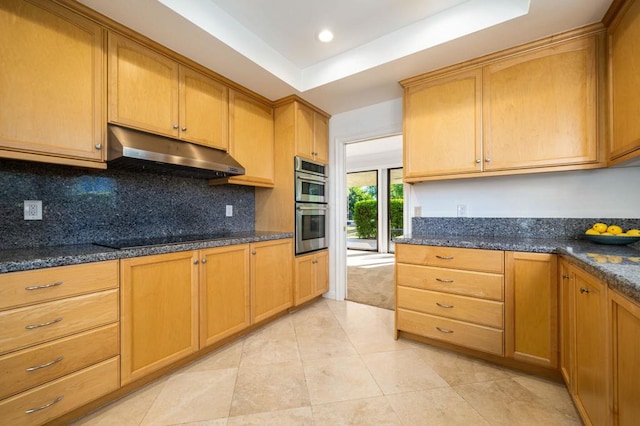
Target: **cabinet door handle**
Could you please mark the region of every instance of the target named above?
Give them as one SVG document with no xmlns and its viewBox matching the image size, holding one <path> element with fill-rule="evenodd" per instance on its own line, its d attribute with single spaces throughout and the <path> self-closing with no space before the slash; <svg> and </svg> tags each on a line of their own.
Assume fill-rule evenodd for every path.
<svg viewBox="0 0 640 426">
<path fill-rule="evenodd" d="M 95 143 L 95 148 L 96 150 L 100 150 L 102 149 L 102 145 L 101 143 L 97 143 L 96 145 Z"/>
<path fill-rule="evenodd" d="M 442 304 L 438 302 L 436 302 L 436 305 L 443 308 L 453 308 L 454 306 L 455 305 L 450 305 Z"/>
<path fill-rule="evenodd" d="M 453 283 L 454 281 L 455 280 L 447 279 L 435 278 L 435 280 L 443 283 Z"/>
<path fill-rule="evenodd" d="M 181 130 L 182 131 L 187 131 L 187 128 L 186 127 L 182 127 Z"/>
<path fill-rule="evenodd" d="M 36 366 L 26 368 L 25 371 L 29 372 L 38 370 L 55 364 L 63 360 L 63 356 L 61 356 L 47 363 Z"/>
<path fill-rule="evenodd" d="M 201 261 L 202 264 L 206 264 L 207 263 L 207 259 L 205 258 L 204 257 Z"/>
<path fill-rule="evenodd" d="M 251 254 L 254 255 L 256 255 L 256 251 L 254 249 Z"/>
<path fill-rule="evenodd" d="M 591 292 L 589 289 L 582 287 L 580 289 L 580 293 L 585 294 L 585 293 L 587 294 Z"/>
<path fill-rule="evenodd" d="M 59 286 L 63 284 L 63 282 L 62 281 L 58 281 L 56 282 L 42 285 L 30 286 L 25 287 L 25 290 L 29 291 L 43 289 Z"/>
<path fill-rule="evenodd" d="M 570 277 L 569 275 L 565 274 L 563 274 L 562 277 L 562 279 L 569 279 Z"/>
<path fill-rule="evenodd" d="M 481 159 L 476 159 L 475 162 L 477 163 L 481 163 Z"/>
<path fill-rule="evenodd" d="M 173 124 L 173 129 L 178 129 L 179 127 L 179 125 L 177 124 Z"/>
<path fill-rule="evenodd" d="M 486 157 L 485 160 L 485 162 L 489 163 L 490 161 L 491 163 L 491 158 L 490 157 Z"/>
<path fill-rule="evenodd" d="M 37 407 L 30 409 L 25 410 L 25 414 L 29 414 L 37 412 L 47 408 L 59 402 L 63 399 L 63 395 L 61 395 L 57 397 L 57 398 L 50 402 L 39 407 Z"/>
<path fill-rule="evenodd" d="M 452 256 L 448 256 L 436 255 L 436 258 L 444 260 L 451 260 L 455 258 Z"/>
<path fill-rule="evenodd" d="M 196 265 L 200 262 L 199 261 L 198 259 L 194 259 L 193 262 L 194 265 Z"/>
<path fill-rule="evenodd" d="M 55 319 L 54 320 L 43 323 L 28 325 L 25 326 L 25 329 L 29 329 L 28 330 L 42 327 L 54 324 L 59 322 L 63 320 L 63 319 L 64 318 L 60 317 Z"/>
<path fill-rule="evenodd" d="M 453 330 L 441 328 L 436 326 L 436 329 L 441 332 L 444 333 L 448 334 L 453 333 L 455 332 Z"/>
</svg>

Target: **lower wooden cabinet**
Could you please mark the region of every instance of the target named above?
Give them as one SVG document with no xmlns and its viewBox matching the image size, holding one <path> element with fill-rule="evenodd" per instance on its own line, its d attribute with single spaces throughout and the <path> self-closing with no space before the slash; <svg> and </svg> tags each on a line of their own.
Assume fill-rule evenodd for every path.
<svg viewBox="0 0 640 426">
<path fill-rule="evenodd" d="M 292 287 L 293 283 L 293 249 L 292 240 L 288 239 L 255 243 L 251 244 L 251 288 L 252 292 L 251 303 L 251 311 L 252 323 L 257 323 L 287 309 L 293 305 Z"/>
<path fill-rule="evenodd" d="M 216 342 L 249 326 L 251 322 L 250 307 L 250 248 L 248 244 L 243 244 L 204 250 L 200 252 L 200 341 L 201 348 Z"/>
<path fill-rule="evenodd" d="M 505 252 L 506 266 L 505 271 L 506 287 L 506 327 L 505 355 L 518 360 L 553 368 L 558 367 L 558 298 L 557 275 L 557 259 L 555 254 L 515 252 Z"/>
<path fill-rule="evenodd" d="M 561 259 L 559 263 L 559 271 L 558 273 L 560 286 L 559 293 L 559 325 L 560 355 L 559 364 L 561 373 L 570 393 L 574 393 L 573 373 L 574 357 L 574 353 L 570 350 L 574 345 L 573 341 L 575 334 L 575 321 L 571 321 L 575 314 L 574 309 L 574 303 L 573 280 L 570 274 L 571 268 L 567 262 Z"/>
<path fill-rule="evenodd" d="M 198 279 L 197 252 L 190 251 L 125 259 L 121 260 L 121 316 L 122 338 L 121 348 L 122 360 L 121 385 L 129 383 L 194 352 L 198 349 Z"/>
<path fill-rule="evenodd" d="M 326 250 L 311 254 L 295 257 L 295 267 L 294 301 L 294 305 L 297 306 L 322 294 L 328 291 L 329 286 L 328 277 L 328 251 Z"/>
<path fill-rule="evenodd" d="M 640 357 L 640 305 L 613 291 L 609 291 L 610 298 L 612 341 L 612 368 L 613 424 L 618 425 L 630 425 L 637 424 L 640 416 L 640 368 L 638 364 Z"/>
</svg>

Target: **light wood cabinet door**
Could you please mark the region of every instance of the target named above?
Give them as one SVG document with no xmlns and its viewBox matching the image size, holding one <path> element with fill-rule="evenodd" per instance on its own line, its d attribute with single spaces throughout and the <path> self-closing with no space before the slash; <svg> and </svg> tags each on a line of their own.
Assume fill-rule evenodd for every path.
<svg viewBox="0 0 640 426">
<path fill-rule="evenodd" d="M 328 291 L 329 286 L 328 277 L 328 250 L 318 252 L 303 256 L 299 256 L 295 258 L 295 268 L 294 301 L 294 305 L 297 306 L 322 294 Z"/>
<path fill-rule="evenodd" d="M 577 268 L 573 268 L 574 284 L 575 316 L 575 400 L 577 407 L 586 421 L 594 425 L 603 425 L 608 423 L 608 395 L 608 378 L 611 373 L 608 360 L 608 350 L 609 342 L 607 332 L 607 289 L 605 285 L 588 274 Z"/>
<path fill-rule="evenodd" d="M 250 267 L 249 244 L 243 244 L 200 251 L 200 348 L 205 347 L 245 328 L 250 325 Z"/>
<path fill-rule="evenodd" d="M 325 164 L 329 164 L 329 119 L 321 114 L 314 112 L 314 148 L 315 156 L 314 154 L 315 161 Z"/>
<path fill-rule="evenodd" d="M 505 351 L 507 356 L 530 363 L 555 368 L 558 364 L 558 298 L 557 275 L 557 259 L 555 254 L 512 252 L 506 252 L 506 270 L 505 274 L 506 288 L 505 306 L 506 310 L 505 328 L 506 332 Z"/>
<path fill-rule="evenodd" d="M 113 123 L 119 124 L 175 138 L 179 136 L 178 96 L 179 84 L 179 70 L 178 63 L 138 43 L 110 31 L 109 36 L 109 72 L 108 76 L 109 86 L 108 96 L 109 110 L 108 120 Z"/>
<path fill-rule="evenodd" d="M 228 90 L 226 86 L 198 72 L 184 66 L 180 66 L 180 138 L 186 141 L 209 146 L 217 149 L 228 150 Z"/>
<path fill-rule="evenodd" d="M 122 385 L 127 384 L 198 350 L 198 267 L 195 263 L 198 259 L 196 251 L 175 253 L 134 258 L 121 260 L 121 325 Z"/>
<path fill-rule="evenodd" d="M 239 92 L 229 89 L 229 153 L 246 169 L 246 174 L 242 176 L 235 176 L 228 179 L 228 183 L 233 183 L 263 187 L 273 187 L 275 170 L 274 149 L 274 132 L 273 109 Z"/>
<path fill-rule="evenodd" d="M 612 352 L 613 366 L 613 425 L 632 425 L 637 423 L 640 416 L 640 374 L 640 369 L 637 362 L 640 358 L 640 305 L 613 291 L 610 291 L 612 314 L 612 338 L 613 348 Z"/>
<path fill-rule="evenodd" d="M 484 143 L 484 170 L 492 171 L 586 164 L 598 162 L 597 109 L 596 36 L 591 36 L 532 51 L 485 66 L 483 72 L 483 121 Z"/>
<path fill-rule="evenodd" d="M 575 315 L 574 308 L 574 297 L 573 280 L 570 267 L 564 260 L 559 261 L 559 281 L 560 287 L 559 292 L 560 302 L 559 328 L 560 350 L 560 369 L 570 393 L 575 394 L 573 377 L 575 353 L 575 345 L 574 341 L 575 333 L 575 324 L 574 319 Z"/>
<path fill-rule="evenodd" d="M 640 65 L 640 1 L 628 1 L 610 28 L 609 47 L 609 68 L 611 78 L 610 82 L 612 135 L 610 139 L 609 156 L 615 163 L 637 157 L 640 153 L 640 122 L 637 118 L 638 106 L 638 99 L 640 99 Z"/>
<path fill-rule="evenodd" d="M 291 239 L 251 243 L 251 277 L 252 299 L 252 323 L 257 323 L 287 309 L 292 306 L 293 298 L 292 290 L 293 282 L 293 247 Z"/>
<path fill-rule="evenodd" d="M 424 177 L 444 175 L 476 173 L 482 171 L 481 121 L 482 95 L 482 69 L 477 69 L 431 80 L 420 85 L 404 88 L 404 178 L 406 182 L 418 182 Z"/>
<path fill-rule="evenodd" d="M 296 109 L 295 129 L 296 135 L 296 155 L 312 160 L 314 160 L 314 113 L 311 109 L 297 102 L 295 103 Z"/>
<path fill-rule="evenodd" d="M 99 25 L 49 1 L 5 0 L 0 6 L 0 101 L 0 156 L 13 158 L 100 167 L 100 162 L 103 158 L 104 118 L 105 90 L 104 69 L 103 30 Z M 81 164 L 76 160 L 90 160 Z"/>
</svg>

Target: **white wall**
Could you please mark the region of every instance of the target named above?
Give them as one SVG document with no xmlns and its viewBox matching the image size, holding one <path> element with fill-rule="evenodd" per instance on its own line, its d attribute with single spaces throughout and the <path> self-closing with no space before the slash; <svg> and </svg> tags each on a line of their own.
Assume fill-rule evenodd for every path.
<svg viewBox="0 0 640 426">
<path fill-rule="evenodd" d="M 455 217 L 457 213 L 457 204 L 467 205 L 467 217 L 557 217 L 580 218 L 640 218 L 640 167 L 627 167 L 567 172 L 549 173 L 429 182 L 414 185 L 409 203 L 413 206 L 421 206 L 423 217 Z"/>
</svg>

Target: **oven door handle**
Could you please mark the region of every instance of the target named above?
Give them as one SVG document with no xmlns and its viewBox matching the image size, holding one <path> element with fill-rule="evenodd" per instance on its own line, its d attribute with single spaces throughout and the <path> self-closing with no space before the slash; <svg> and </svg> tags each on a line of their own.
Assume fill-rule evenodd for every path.
<svg viewBox="0 0 640 426">
<path fill-rule="evenodd" d="M 304 182 L 308 182 L 314 184 L 326 184 L 328 179 L 327 178 L 312 176 L 297 176 L 297 181 Z"/>
<path fill-rule="evenodd" d="M 299 210 L 324 210 L 324 211 L 328 210 L 328 207 L 326 206 L 312 206 L 314 207 L 308 206 L 297 206 L 296 209 Z"/>
</svg>

